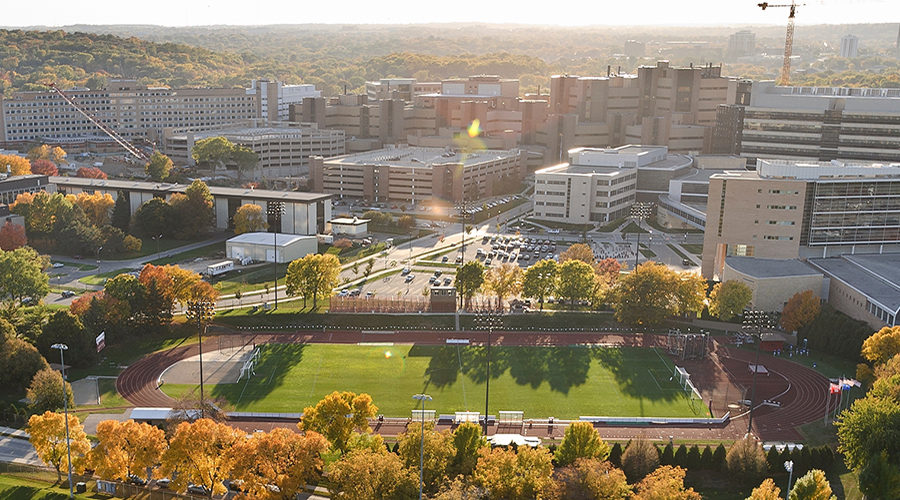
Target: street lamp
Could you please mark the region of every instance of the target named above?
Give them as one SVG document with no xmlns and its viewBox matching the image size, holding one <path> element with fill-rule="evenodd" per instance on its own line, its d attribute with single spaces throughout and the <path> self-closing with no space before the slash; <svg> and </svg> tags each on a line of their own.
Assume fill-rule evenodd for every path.
<svg viewBox="0 0 900 500">
<path fill-rule="evenodd" d="M 63 381 L 62 385 L 63 389 L 64 412 L 66 436 L 66 441 L 68 465 L 69 498 L 74 498 L 72 476 L 72 469 L 69 427 L 68 418 L 67 403 L 68 397 L 66 389 L 66 380 L 64 360 L 64 353 L 68 348 L 66 344 L 60 343 L 56 343 L 51 346 L 52 349 L 58 349 L 60 352 L 61 368 Z"/>
<path fill-rule="evenodd" d="M 635 269 L 637 268 L 639 260 L 640 248 L 640 234 L 642 229 L 641 225 L 642 221 L 650 217 L 653 205 L 648 202 L 636 202 L 631 206 L 630 217 L 637 221 L 638 228 L 637 235 L 637 245 L 635 255 Z"/>
<path fill-rule="evenodd" d="M 789 478 L 788 485 L 786 493 L 786 499 L 790 498 L 789 497 L 791 486 L 792 475 L 793 467 L 793 461 L 786 461 L 784 464 L 785 470 L 789 472 Z"/>
<path fill-rule="evenodd" d="M 763 328 L 771 328 L 773 325 L 772 317 L 768 312 L 757 310 L 745 310 L 743 316 L 743 328 L 750 330 L 754 328 L 756 335 L 756 360 L 753 371 L 753 377 L 751 393 L 750 407 L 748 429 L 747 433 L 751 434 L 755 402 L 755 393 L 757 374 L 759 370 L 759 360 L 762 338 L 762 332 Z"/>
<path fill-rule="evenodd" d="M 419 499 L 423 499 L 423 482 L 424 460 L 424 431 L 425 409 L 425 405 L 427 401 L 431 401 L 433 398 L 427 394 L 417 394 L 411 397 L 420 402 L 422 406 L 421 413 L 421 428 L 420 451 L 419 492 Z"/>
<path fill-rule="evenodd" d="M 285 204 L 281 201 L 269 201 L 267 207 L 267 213 L 270 219 L 274 219 L 273 227 L 274 231 L 273 236 L 273 258 L 274 280 L 274 309 L 277 309 L 278 304 L 277 283 L 277 251 L 278 247 L 277 242 L 277 236 L 280 224 L 285 211 Z"/>
<path fill-rule="evenodd" d="M 489 394 L 490 379 L 491 373 L 490 367 L 491 363 L 491 336 L 493 329 L 498 328 L 502 325 L 502 309 L 498 310 L 489 309 L 478 313 L 475 318 L 475 322 L 476 326 L 482 329 L 487 329 L 488 334 L 486 346 L 487 346 L 486 357 L 486 384 L 485 401 L 484 424 L 484 437 L 488 435 Z"/>
<path fill-rule="evenodd" d="M 200 372 L 200 402 L 201 418 L 205 416 L 204 403 L 204 388 L 203 369 L 202 346 L 202 336 L 204 332 L 205 323 L 211 319 L 214 313 L 215 302 L 208 300 L 189 300 L 187 306 L 186 315 L 189 320 L 196 320 L 198 328 Z"/>
<path fill-rule="evenodd" d="M 156 251 L 157 258 L 160 258 L 160 239 L 161 239 L 163 235 L 161 234 L 156 236 L 151 237 L 152 240 L 155 240 L 157 252 Z"/>
</svg>

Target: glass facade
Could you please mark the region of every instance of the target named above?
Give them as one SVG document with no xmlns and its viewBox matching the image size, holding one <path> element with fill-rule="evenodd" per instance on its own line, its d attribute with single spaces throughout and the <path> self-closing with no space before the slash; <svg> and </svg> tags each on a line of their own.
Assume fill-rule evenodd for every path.
<svg viewBox="0 0 900 500">
<path fill-rule="evenodd" d="M 896 243 L 900 241 L 900 180 L 887 180 L 868 179 L 858 182 L 815 182 L 815 192 L 809 218 L 809 245 L 816 245 L 857 243 L 864 244 Z"/>
</svg>

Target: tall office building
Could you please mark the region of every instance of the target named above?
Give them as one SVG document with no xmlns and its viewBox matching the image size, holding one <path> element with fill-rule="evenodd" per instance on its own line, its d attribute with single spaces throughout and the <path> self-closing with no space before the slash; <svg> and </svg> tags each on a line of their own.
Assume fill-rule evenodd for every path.
<svg viewBox="0 0 900 500">
<path fill-rule="evenodd" d="M 266 80 L 251 80 L 251 86 L 245 91 L 249 95 L 256 95 L 256 117 L 272 122 L 289 121 L 289 105 L 302 103 L 305 98 L 318 97 L 322 94 L 312 84 L 288 85 L 280 81 Z"/>
<path fill-rule="evenodd" d="M 840 49 L 840 56 L 844 58 L 854 58 L 858 57 L 858 43 L 859 39 L 855 36 L 850 34 L 846 34 L 841 38 Z"/>
<path fill-rule="evenodd" d="M 756 46 L 756 34 L 748 30 L 741 30 L 730 35 L 729 38 L 726 56 L 732 59 L 754 55 Z"/>
<path fill-rule="evenodd" d="M 706 278 L 721 278 L 725 257 L 740 256 L 780 259 L 819 257 L 823 258 L 846 254 L 897 252 L 900 248 L 900 165 L 842 161 L 820 162 L 760 159 L 756 171 L 728 171 L 710 176 L 703 251 L 702 272 Z"/>
</svg>

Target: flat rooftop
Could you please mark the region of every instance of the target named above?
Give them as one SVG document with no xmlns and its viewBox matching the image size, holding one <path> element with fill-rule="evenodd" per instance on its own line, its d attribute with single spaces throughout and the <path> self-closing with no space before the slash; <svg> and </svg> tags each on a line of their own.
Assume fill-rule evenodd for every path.
<svg viewBox="0 0 900 500">
<path fill-rule="evenodd" d="M 413 167 L 430 167 L 434 165 L 454 165 L 461 164 L 465 166 L 480 164 L 486 162 L 500 160 L 516 156 L 520 153 L 516 150 L 480 150 L 468 153 L 464 153 L 455 149 L 420 147 L 404 147 L 400 148 L 390 148 L 333 157 L 326 160 L 327 164 L 362 165 L 375 165 Z"/>
<path fill-rule="evenodd" d="M 193 136 L 194 141 L 221 136 L 246 140 L 255 140 L 271 138 L 297 138 L 310 135 L 343 135 L 343 131 L 319 129 L 313 126 L 287 127 L 259 127 L 235 126 L 189 132 L 183 130 L 176 130 L 169 139 L 186 140 L 189 133 Z"/>
<path fill-rule="evenodd" d="M 757 278 L 775 278 L 805 276 L 821 276 L 822 272 L 799 260 L 795 259 L 769 259 L 749 257 L 734 256 L 726 257 L 726 265 L 743 274 Z"/>
<path fill-rule="evenodd" d="M 163 195 L 168 194 L 183 193 L 189 185 L 108 179 L 97 179 L 74 177 L 50 176 L 50 183 L 60 186 L 75 187 L 83 189 L 121 190 L 129 191 L 150 192 Z M 280 201 L 298 203 L 309 203 L 331 199 L 331 194 L 288 191 L 280 191 L 209 186 L 210 192 L 212 196 L 270 201 Z"/>
<path fill-rule="evenodd" d="M 873 301 L 879 303 L 885 310 L 894 311 L 900 310 L 900 253 L 888 254 L 867 254 L 845 255 L 834 258 L 812 258 L 807 260 L 810 264 L 859 291 Z"/>
</svg>

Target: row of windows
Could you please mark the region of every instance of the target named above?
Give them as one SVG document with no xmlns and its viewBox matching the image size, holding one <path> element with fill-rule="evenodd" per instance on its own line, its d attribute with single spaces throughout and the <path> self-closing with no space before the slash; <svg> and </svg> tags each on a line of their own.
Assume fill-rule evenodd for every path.
<svg viewBox="0 0 900 500">
<path fill-rule="evenodd" d="M 895 326 L 895 315 L 891 312 L 885 310 L 879 306 L 867 300 L 867 311 L 880 319 L 884 322 L 889 326 Z"/>
</svg>

